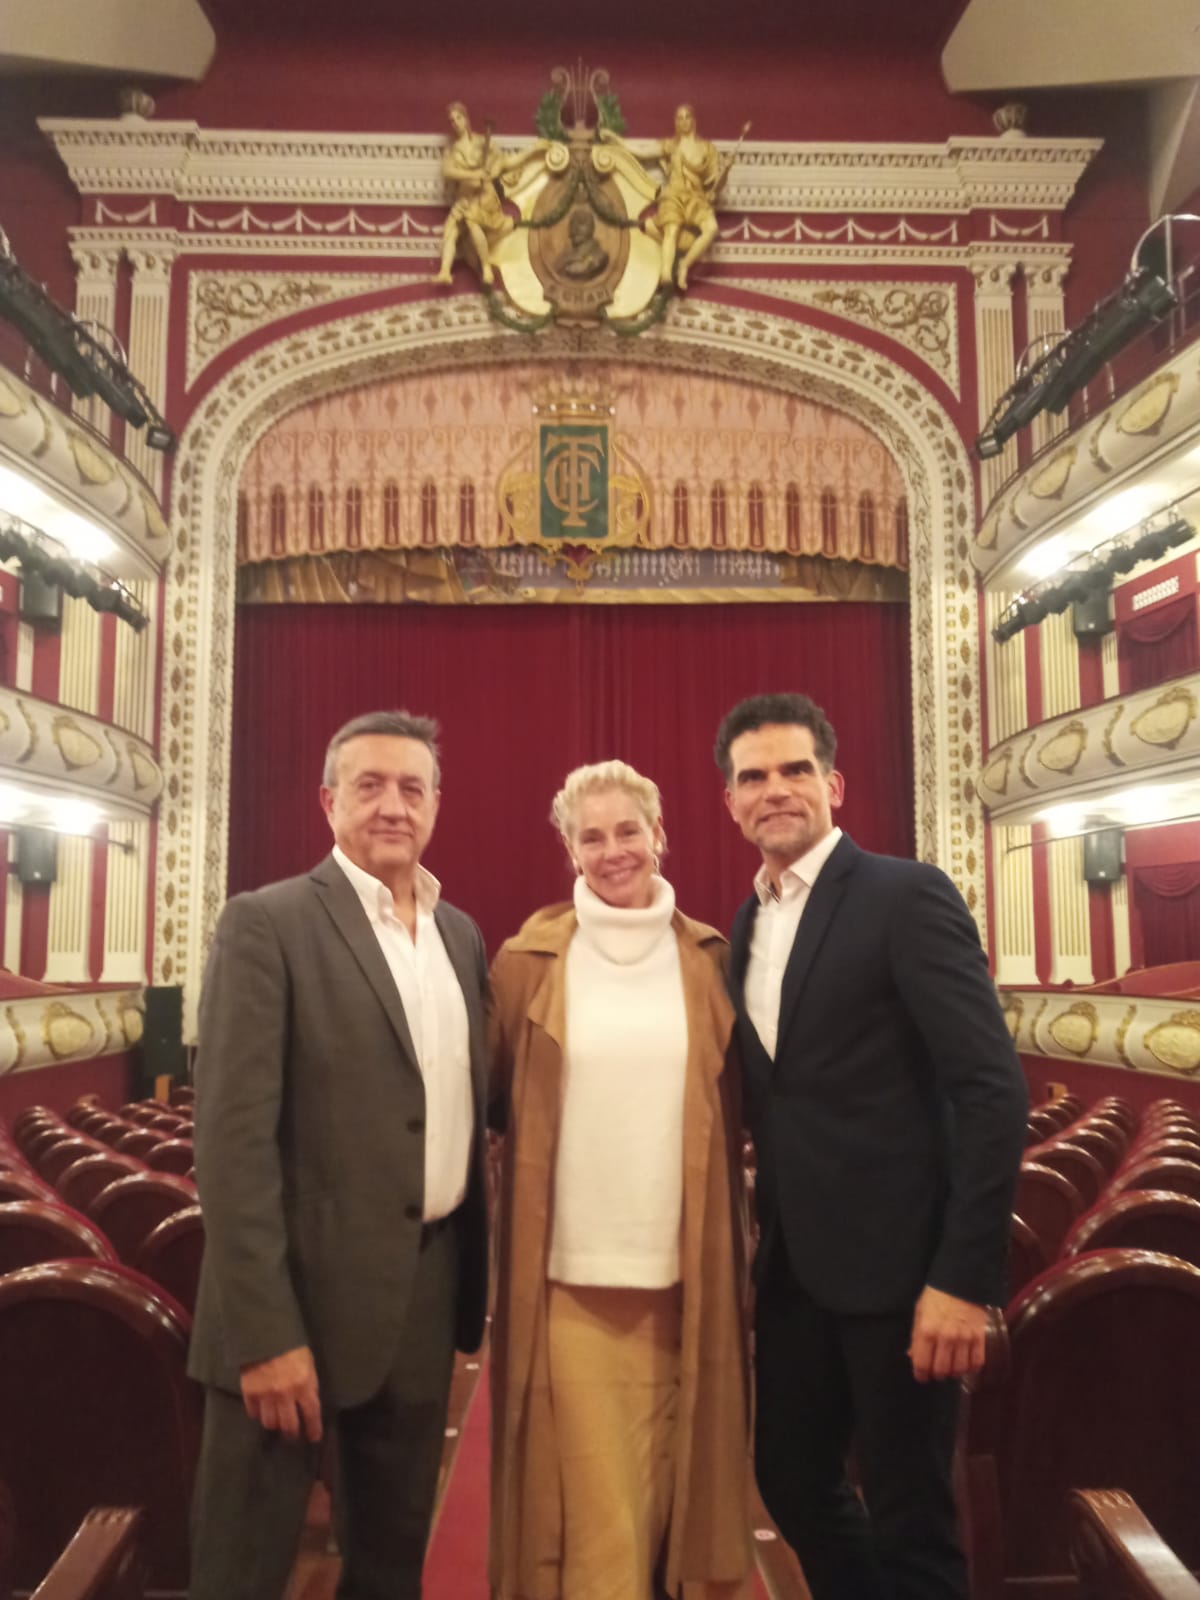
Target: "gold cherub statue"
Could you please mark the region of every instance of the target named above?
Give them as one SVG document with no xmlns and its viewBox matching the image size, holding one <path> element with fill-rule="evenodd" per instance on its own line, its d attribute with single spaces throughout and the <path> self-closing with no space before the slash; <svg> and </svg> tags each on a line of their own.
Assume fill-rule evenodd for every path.
<svg viewBox="0 0 1200 1600">
<path fill-rule="evenodd" d="M 601 139 L 622 145 L 633 157 L 657 163 L 664 172 L 653 220 L 647 222 L 647 231 L 660 243 L 660 283 L 668 284 L 675 278 L 681 291 L 687 289 L 689 269 L 703 256 L 717 235 L 716 201 L 735 157 L 733 153 L 722 162 L 714 144 L 698 135 L 694 109 L 687 103 L 676 108 L 673 136 L 663 140 L 632 141 L 621 138 L 608 128 L 600 128 Z M 681 230 L 695 235 L 675 269 Z M 749 132 L 749 122 L 743 127 L 741 139 Z"/>
<path fill-rule="evenodd" d="M 490 128 L 486 134 L 473 134 L 466 106 L 457 100 L 447 107 L 453 138 L 443 160 L 443 174 L 451 188 L 452 204 L 444 226 L 440 266 L 432 281 L 449 284 L 452 280 L 452 267 L 460 235 L 465 229 L 478 257 L 480 276 L 485 286 L 494 283 L 491 249 L 515 228 L 513 219 L 504 212 L 496 185 L 502 177 L 514 173 L 543 152 L 546 144 L 543 140 L 520 152 L 505 153 L 492 148 Z"/>
</svg>

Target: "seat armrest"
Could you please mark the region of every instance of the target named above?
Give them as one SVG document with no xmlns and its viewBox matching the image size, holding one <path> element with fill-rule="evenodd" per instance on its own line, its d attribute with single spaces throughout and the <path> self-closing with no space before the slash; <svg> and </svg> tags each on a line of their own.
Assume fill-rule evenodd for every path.
<svg viewBox="0 0 1200 1600">
<path fill-rule="evenodd" d="M 32 1600 L 141 1600 L 145 1580 L 136 1541 L 143 1515 L 139 1509 L 117 1508 L 95 1508 L 86 1515 L 71 1540 L 34 1593 Z"/>
<path fill-rule="evenodd" d="M 1200 1600 L 1200 1583 L 1174 1555 L 1128 1493 L 1120 1490 L 1075 1490 L 1070 1497 L 1071 1554 L 1082 1592 L 1091 1600 Z"/>
</svg>

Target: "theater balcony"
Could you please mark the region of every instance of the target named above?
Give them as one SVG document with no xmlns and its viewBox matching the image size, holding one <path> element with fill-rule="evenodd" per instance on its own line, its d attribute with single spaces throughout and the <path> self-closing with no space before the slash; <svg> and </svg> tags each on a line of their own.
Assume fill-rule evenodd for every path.
<svg viewBox="0 0 1200 1600">
<path fill-rule="evenodd" d="M 985 624 L 987 753 L 979 785 L 990 834 L 990 930 L 996 975 L 1021 1053 L 1185 1076 L 1200 1068 L 1200 617 L 1200 224 L 1178 223 L 1170 268 L 1162 268 L 1176 303 L 1069 394 L 982 464 L 983 512 L 971 555 L 980 576 Z"/>
</svg>

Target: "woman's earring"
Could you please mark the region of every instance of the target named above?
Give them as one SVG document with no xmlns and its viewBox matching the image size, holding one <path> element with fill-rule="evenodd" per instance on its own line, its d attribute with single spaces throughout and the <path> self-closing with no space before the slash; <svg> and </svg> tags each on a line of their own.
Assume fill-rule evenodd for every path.
<svg viewBox="0 0 1200 1600">
<path fill-rule="evenodd" d="M 572 858 L 572 863 L 576 876 L 580 876 L 583 875 L 583 869 L 581 863 L 576 859 Z"/>
<path fill-rule="evenodd" d="M 661 857 L 656 851 L 652 856 L 652 870 L 655 875 L 661 875 Z"/>
</svg>

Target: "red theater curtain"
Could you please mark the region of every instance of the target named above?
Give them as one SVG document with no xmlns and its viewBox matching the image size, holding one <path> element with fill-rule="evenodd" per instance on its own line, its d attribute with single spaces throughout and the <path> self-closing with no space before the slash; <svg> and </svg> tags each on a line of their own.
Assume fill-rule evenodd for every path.
<svg viewBox="0 0 1200 1600">
<path fill-rule="evenodd" d="M 665 865 L 685 911 L 724 927 L 748 889 L 757 859 L 729 819 L 710 749 L 721 714 L 745 694 L 801 687 L 823 705 L 837 729 L 848 794 L 840 818 L 863 846 L 910 856 L 914 816 L 907 608 L 890 604 L 481 608 L 245 606 L 238 611 L 233 730 L 229 889 L 234 892 L 306 870 L 332 842 L 316 798 L 324 746 L 340 723 L 367 710 L 399 706 L 438 717 L 443 727 L 443 801 L 427 864 L 443 881 L 446 896 L 475 914 L 492 949 L 534 908 L 570 893 L 563 855 L 547 821 L 551 800 L 566 771 L 582 762 L 620 755 L 654 778 L 662 790 L 669 851 Z"/>
<path fill-rule="evenodd" d="M 1142 962 L 1147 968 L 1178 962 L 1195 960 L 1200 953 L 1200 862 L 1137 867 L 1134 872 L 1135 901 L 1142 932 Z"/>
<path fill-rule="evenodd" d="M 1168 680 L 1200 669 L 1200 641 L 1198 637 L 1196 596 L 1189 594 L 1136 615 L 1118 626 L 1118 658 L 1121 689 L 1126 693 L 1154 687 Z"/>
</svg>

